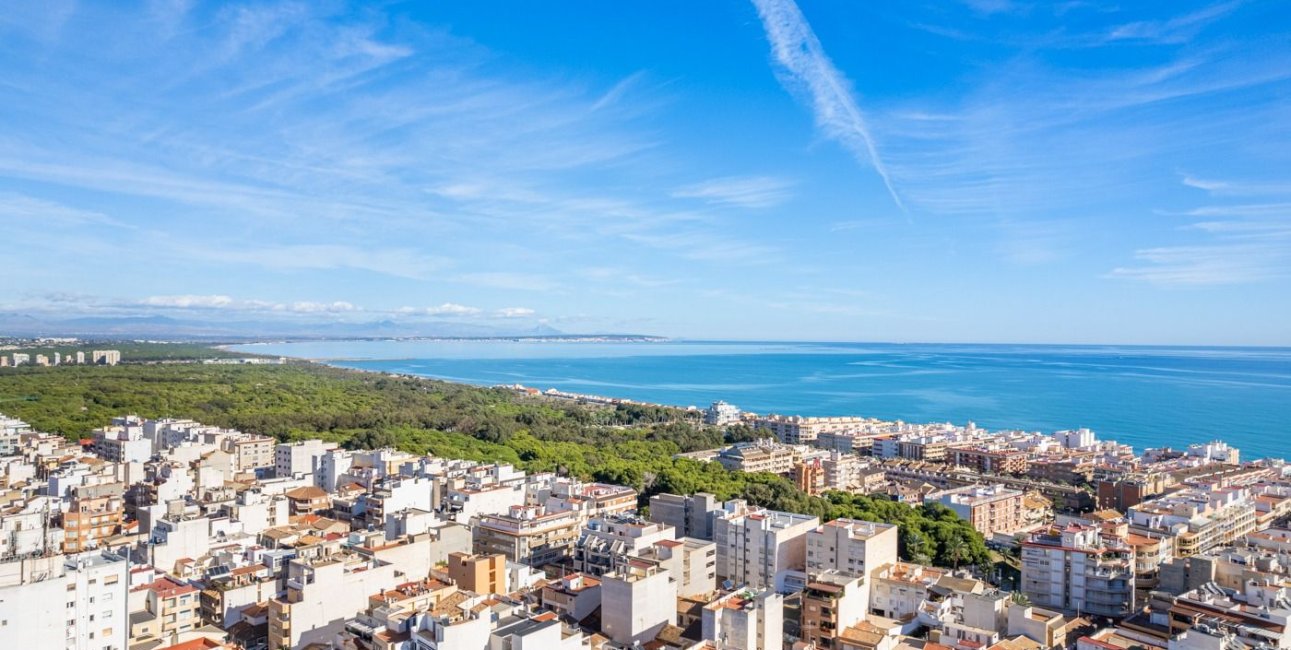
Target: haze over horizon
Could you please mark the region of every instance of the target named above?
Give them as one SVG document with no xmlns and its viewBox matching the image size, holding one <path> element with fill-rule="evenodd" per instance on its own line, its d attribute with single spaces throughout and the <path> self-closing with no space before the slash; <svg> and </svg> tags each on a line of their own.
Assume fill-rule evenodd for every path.
<svg viewBox="0 0 1291 650">
<path fill-rule="evenodd" d="M 196 322 L 243 322 L 358 330 L 376 321 L 429 330 L 623 332 L 696 339 L 1291 345 L 1291 7 L 1271 1 L 1187 2 L 1128 7 L 1098 2 L 824 3 L 763 0 L 673 5 L 612 3 L 325 3 L 73 2 L 16 2 L 0 18 L 0 228 L 8 247 L 0 285 L 0 313 L 48 320 L 158 316 Z"/>
</svg>

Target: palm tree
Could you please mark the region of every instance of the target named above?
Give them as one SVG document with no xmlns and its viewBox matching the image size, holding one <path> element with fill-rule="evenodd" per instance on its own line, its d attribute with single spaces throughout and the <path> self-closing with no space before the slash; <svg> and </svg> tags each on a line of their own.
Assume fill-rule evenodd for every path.
<svg viewBox="0 0 1291 650">
<path fill-rule="evenodd" d="M 961 561 L 964 559 L 968 551 L 968 546 L 961 537 L 955 536 L 948 540 L 945 547 L 944 552 L 947 558 L 951 560 L 953 564 L 953 568 L 957 570 Z"/>
</svg>

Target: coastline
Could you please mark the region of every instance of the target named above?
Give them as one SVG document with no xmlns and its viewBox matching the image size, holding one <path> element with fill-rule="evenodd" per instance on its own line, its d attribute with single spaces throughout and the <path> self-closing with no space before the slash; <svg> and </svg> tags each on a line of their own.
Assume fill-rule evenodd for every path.
<svg viewBox="0 0 1291 650">
<path fill-rule="evenodd" d="M 499 383 L 483 381 L 474 382 L 452 377 L 436 376 L 421 373 L 360 367 L 346 362 L 399 362 L 399 359 L 360 357 L 305 357 L 284 355 L 295 361 L 393 377 L 419 379 L 482 388 L 501 388 L 525 395 L 600 406 L 635 405 L 670 409 L 693 414 L 701 413 L 707 403 L 685 405 L 674 402 L 643 400 L 621 395 L 561 390 L 534 382 Z M 785 409 L 760 412 L 769 415 L 799 416 L 805 418 L 821 417 L 825 418 L 840 417 L 870 418 L 885 422 L 897 421 L 923 426 L 958 423 L 961 427 L 974 422 L 972 417 L 962 420 L 896 418 L 867 415 L 865 411 L 859 410 L 844 414 L 818 414 L 809 410 L 793 411 Z M 1038 433 L 1052 435 L 1057 432 L 1082 428 L 1077 425 L 1048 428 L 1030 427 L 993 426 L 986 429 L 993 435 L 1014 432 Z M 1173 447 L 1170 443 L 1131 439 L 1127 444 L 1140 450 Z M 1203 443 L 1207 440 L 1227 439 L 1223 432 L 1217 432 L 1204 439 L 1181 441 L 1177 444 Z M 1275 451 L 1253 450 L 1252 457 L 1281 458 Z M 1121 436 L 1094 429 L 1116 442 L 1124 440 Z M 412 357 L 403 361 L 428 361 L 428 357 Z"/>
</svg>

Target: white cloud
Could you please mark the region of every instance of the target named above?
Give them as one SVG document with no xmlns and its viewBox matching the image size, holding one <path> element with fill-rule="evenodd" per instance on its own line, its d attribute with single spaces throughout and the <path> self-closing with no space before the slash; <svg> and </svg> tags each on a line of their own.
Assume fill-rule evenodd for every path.
<svg viewBox="0 0 1291 650">
<path fill-rule="evenodd" d="M 138 302 L 142 306 L 164 308 L 191 309 L 219 309 L 236 307 L 239 303 L 229 296 L 225 295 L 166 295 L 164 296 L 150 296 Z"/>
<path fill-rule="evenodd" d="M 532 309 L 524 307 L 508 307 L 497 310 L 495 313 L 498 317 L 505 318 L 520 318 L 533 316 L 536 312 Z"/>
<path fill-rule="evenodd" d="M 1206 191 L 1215 196 L 1247 196 L 1291 193 L 1291 183 L 1254 180 L 1220 180 L 1199 178 L 1191 175 L 1185 175 L 1181 182 L 1186 186 Z"/>
<path fill-rule="evenodd" d="M 128 228 L 128 226 L 100 212 L 77 208 L 63 204 L 25 195 L 3 191 L 0 195 L 0 217 L 25 220 L 38 223 L 42 226 L 87 226 L 98 225 L 119 228 Z"/>
<path fill-rule="evenodd" d="M 817 125 L 828 136 L 838 141 L 860 161 L 869 163 L 879 175 L 893 200 L 900 207 L 904 208 L 860 109 L 851 93 L 847 79 L 833 65 L 810 26 L 793 0 L 753 0 L 762 21 L 776 60 L 793 86 L 804 87 L 813 109 Z"/>
<path fill-rule="evenodd" d="M 437 306 L 423 307 L 413 307 L 409 306 L 401 307 L 395 311 L 400 314 L 413 315 L 446 316 L 472 316 L 481 314 L 483 310 L 479 308 L 453 303 L 444 303 Z"/>
<path fill-rule="evenodd" d="M 1140 280 L 1160 285 L 1185 286 L 1211 286 L 1245 284 L 1285 277 L 1288 273 L 1288 247 L 1265 244 L 1216 244 L 1211 245 L 1162 247 L 1138 250 L 1134 257 L 1145 264 L 1141 266 L 1116 268 L 1108 275 L 1112 277 Z"/>
<path fill-rule="evenodd" d="M 291 312 L 306 314 L 331 313 L 343 313 L 357 311 L 358 308 L 349 302 L 341 301 L 326 303 L 303 301 L 291 303 L 288 307 Z"/>
<path fill-rule="evenodd" d="M 1242 0 L 1231 0 L 1203 8 L 1195 12 L 1163 20 L 1132 22 L 1115 27 L 1107 36 L 1108 41 L 1127 40 L 1138 40 L 1172 44 L 1186 42 L 1211 23 L 1229 14 L 1242 4 Z"/>
<path fill-rule="evenodd" d="M 222 247 L 192 246 L 187 249 L 192 255 L 225 264 L 252 264 L 272 270 L 306 270 L 357 269 L 390 276 L 418 280 L 431 279 L 435 272 L 449 265 L 446 260 L 431 257 L 415 250 L 403 248 L 362 248 L 345 245 L 323 244 L 310 244 L 269 247 Z"/>
<path fill-rule="evenodd" d="M 1246 284 L 1291 277 L 1291 203 L 1270 203 L 1205 206 L 1188 211 L 1187 215 L 1206 218 L 1190 224 L 1186 229 L 1208 238 L 1203 243 L 1149 248 L 1136 251 L 1135 256 L 1143 265 L 1112 269 L 1111 277 L 1137 279 L 1161 285 L 1190 285 L 1194 286 Z"/>
<path fill-rule="evenodd" d="M 790 197 L 789 188 L 791 184 L 784 180 L 765 176 L 753 177 L 729 177 L 713 179 L 679 188 L 671 194 L 676 198 L 694 198 L 712 204 L 745 208 L 765 208 L 781 204 Z"/>
</svg>

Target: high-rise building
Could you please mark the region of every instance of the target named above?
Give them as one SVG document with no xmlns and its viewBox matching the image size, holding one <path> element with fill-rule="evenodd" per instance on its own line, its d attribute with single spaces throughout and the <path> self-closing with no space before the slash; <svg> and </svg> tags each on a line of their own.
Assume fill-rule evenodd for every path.
<svg viewBox="0 0 1291 650">
<path fill-rule="evenodd" d="M 1022 590 L 1031 601 L 1039 606 L 1060 611 L 1116 617 L 1126 616 L 1133 611 L 1135 599 L 1135 578 L 1132 548 L 1119 539 L 1102 537 L 1099 527 L 1079 524 L 1071 524 L 1030 535 L 1022 544 Z"/>
<path fill-rule="evenodd" d="M 129 637 L 127 560 L 123 557 L 108 553 L 87 553 L 67 556 L 54 555 L 30 556 L 0 564 L 0 644 L 8 648 L 52 648 L 72 650 L 127 650 Z"/>
<path fill-rule="evenodd" d="M 846 629 L 862 621 L 868 612 L 869 588 L 867 578 L 845 575 L 834 570 L 812 575 L 802 593 L 800 619 L 802 640 L 819 648 L 832 648 L 835 640 Z"/>
<path fill-rule="evenodd" d="M 94 350 L 91 354 L 92 363 L 96 365 L 104 365 L 115 366 L 120 362 L 121 356 L 119 350 Z"/>
<path fill-rule="evenodd" d="M 691 537 L 708 540 L 713 540 L 713 518 L 723 510 L 721 504 L 714 495 L 707 493 L 698 493 L 686 496 L 663 493 L 650 497 L 649 517 L 651 521 L 668 525 L 674 528 L 677 537 Z"/>
<path fill-rule="evenodd" d="M 830 521 L 808 532 L 806 536 L 806 568 L 808 572 L 836 571 L 848 575 L 866 578 L 868 582 L 882 566 L 896 562 L 898 558 L 898 529 L 897 525 L 843 518 Z"/>
<path fill-rule="evenodd" d="M 741 412 L 739 408 L 733 405 L 720 400 L 712 403 L 708 409 L 704 412 L 704 422 L 707 424 L 720 426 L 735 423 L 739 421 Z"/>
<path fill-rule="evenodd" d="M 805 583 L 806 553 L 806 535 L 819 525 L 819 518 L 809 515 L 776 511 L 750 506 L 742 500 L 726 502 L 722 513 L 714 520 L 714 540 L 717 546 L 717 574 L 719 580 L 729 581 L 735 586 L 745 586 L 755 589 L 771 588 L 783 592 L 798 590 Z"/>
</svg>

